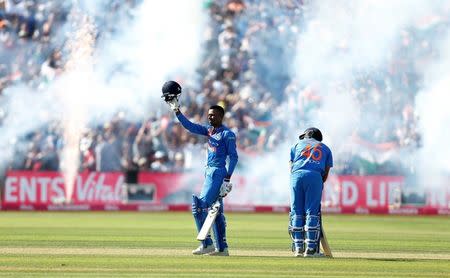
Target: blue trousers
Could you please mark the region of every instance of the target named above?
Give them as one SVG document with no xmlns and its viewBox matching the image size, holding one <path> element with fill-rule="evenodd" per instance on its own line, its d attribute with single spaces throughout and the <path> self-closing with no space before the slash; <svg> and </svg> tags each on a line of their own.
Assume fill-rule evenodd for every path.
<svg viewBox="0 0 450 278">
<path fill-rule="evenodd" d="M 213 167 L 206 167 L 205 172 L 205 178 L 204 182 L 199 198 L 206 203 L 207 207 L 209 207 L 217 200 L 223 180 L 226 176 L 227 172 L 225 167 L 221 168 Z"/>
<path fill-rule="evenodd" d="M 320 233 L 320 208 L 323 186 L 322 176 L 318 172 L 305 170 L 300 170 L 291 174 L 291 178 L 290 182 L 291 188 L 291 202 L 290 229 L 292 231 L 292 238 L 294 242 L 294 247 L 297 248 L 303 249 L 304 240 L 306 244 L 304 247 L 317 250 Z"/>
<path fill-rule="evenodd" d="M 206 167 L 205 174 L 205 180 L 199 197 L 194 196 L 193 199 L 192 209 L 198 232 L 200 230 L 206 217 L 207 211 L 216 200 L 217 200 L 223 180 L 226 176 L 227 172 L 225 167 L 220 168 L 214 167 Z M 220 252 L 229 247 L 228 246 L 226 240 L 226 220 L 223 211 L 223 202 L 221 201 L 221 206 L 213 226 L 214 236 L 216 247 Z M 213 243 L 210 235 L 208 238 L 202 242 L 205 247 Z"/>
</svg>

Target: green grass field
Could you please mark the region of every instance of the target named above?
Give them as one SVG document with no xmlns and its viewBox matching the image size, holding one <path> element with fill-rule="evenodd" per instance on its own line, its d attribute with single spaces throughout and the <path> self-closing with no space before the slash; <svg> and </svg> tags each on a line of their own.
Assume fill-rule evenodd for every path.
<svg viewBox="0 0 450 278">
<path fill-rule="evenodd" d="M 0 212 L 0 276 L 56 277 L 67 276 L 112 276 L 131 277 L 142 276 L 165 277 L 346 277 L 450 277 L 450 217 L 373 216 L 324 215 L 324 224 L 335 258 L 293 258 L 290 249 L 290 240 L 287 233 L 287 214 L 227 214 L 230 257 L 193 256 L 190 251 L 197 246 L 192 217 L 189 213 L 94 212 Z"/>
</svg>

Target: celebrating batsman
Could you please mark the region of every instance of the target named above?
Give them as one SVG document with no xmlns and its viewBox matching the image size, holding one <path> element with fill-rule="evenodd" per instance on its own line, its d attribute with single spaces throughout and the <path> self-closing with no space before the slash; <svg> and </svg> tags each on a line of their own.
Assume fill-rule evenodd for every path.
<svg viewBox="0 0 450 278">
<path fill-rule="evenodd" d="M 309 257 L 320 256 L 320 251 L 319 244 L 321 229 L 321 213 L 320 208 L 323 186 L 328 176 L 329 171 L 333 164 L 332 154 L 330 150 L 325 144 L 321 143 L 322 139 L 322 134 L 319 129 L 312 127 L 305 130 L 305 132 L 299 136 L 299 141 L 291 148 L 290 155 L 291 179 L 290 177 L 291 195 L 291 207 L 289 228 L 289 232 L 293 241 L 293 249 L 295 257 Z"/>
<path fill-rule="evenodd" d="M 222 199 L 231 191 L 232 187 L 230 180 L 238 160 L 238 156 L 236 148 L 236 137 L 234 133 L 222 124 L 225 111 L 221 106 L 215 105 L 211 106 L 208 111 L 208 116 L 209 126 L 205 126 L 190 122 L 181 112 L 179 108 L 178 98 L 181 93 L 181 87 L 176 81 L 167 81 L 162 88 L 164 99 L 175 113 L 182 126 L 192 133 L 202 135 L 208 137 L 208 152 L 207 165 L 205 171 L 205 180 L 199 197 L 193 195 L 192 208 L 192 212 L 199 232 L 208 214 L 208 210 L 216 200 L 220 200 L 220 208 L 214 223 L 213 227 L 215 243 L 215 249 L 210 235 L 208 235 L 198 248 L 191 252 L 195 255 L 229 256 L 228 247 L 226 240 L 226 226 L 225 217 L 223 213 L 223 204 Z M 229 157 L 228 170 L 226 167 L 226 158 Z"/>
</svg>

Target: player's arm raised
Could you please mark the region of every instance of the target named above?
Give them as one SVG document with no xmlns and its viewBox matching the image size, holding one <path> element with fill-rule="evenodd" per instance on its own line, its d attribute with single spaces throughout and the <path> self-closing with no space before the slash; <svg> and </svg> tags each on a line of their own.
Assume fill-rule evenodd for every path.
<svg viewBox="0 0 450 278">
<path fill-rule="evenodd" d="M 184 128 L 185 128 L 192 133 L 207 136 L 208 134 L 208 130 L 206 127 L 199 124 L 193 123 L 190 121 L 178 110 L 176 113 L 176 116 Z"/>
</svg>

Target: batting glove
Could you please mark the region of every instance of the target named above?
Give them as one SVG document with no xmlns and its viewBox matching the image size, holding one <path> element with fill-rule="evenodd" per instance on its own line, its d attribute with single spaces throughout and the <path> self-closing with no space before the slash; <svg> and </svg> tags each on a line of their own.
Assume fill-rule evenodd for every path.
<svg viewBox="0 0 450 278">
<path fill-rule="evenodd" d="M 229 178 L 225 178 L 220 188 L 219 196 L 223 198 L 223 197 L 227 196 L 227 195 L 232 189 L 232 183 L 231 183 Z"/>
<path fill-rule="evenodd" d="M 170 108 L 171 109 L 175 112 L 179 111 L 180 106 L 178 102 L 177 98 L 175 98 L 166 102 L 168 103 L 168 104 Z"/>
</svg>

